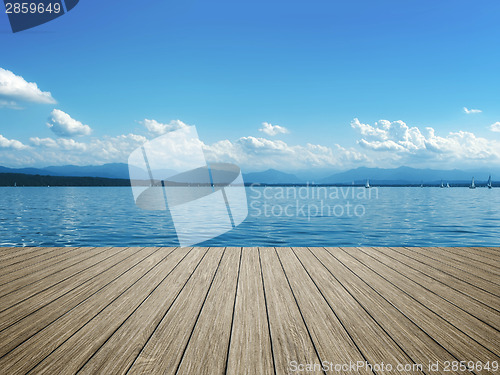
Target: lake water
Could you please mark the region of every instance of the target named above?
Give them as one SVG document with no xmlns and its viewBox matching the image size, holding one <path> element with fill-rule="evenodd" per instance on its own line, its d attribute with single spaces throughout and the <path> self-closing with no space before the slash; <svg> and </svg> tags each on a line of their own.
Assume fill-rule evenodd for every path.
<svg viewBox="0 0 500 375">
<path fill-rule="evenodd" d="M 434 188 L 421 188 L 391 187 L 367 189 L 362 188 L 272 187 L 247 187 L 249 212 L 246 220 L 239 226 L 223 235 L 200 244 L 208 246 L 500 246 L 500 189 Z M 131 188 L 113 187 L 70 187 L 18 188 L 0 188 L 0 246 L 177 246 L 178 242 L 172 219 L 167 211 L 145 211 L 135 206 Z"/>
</svg>

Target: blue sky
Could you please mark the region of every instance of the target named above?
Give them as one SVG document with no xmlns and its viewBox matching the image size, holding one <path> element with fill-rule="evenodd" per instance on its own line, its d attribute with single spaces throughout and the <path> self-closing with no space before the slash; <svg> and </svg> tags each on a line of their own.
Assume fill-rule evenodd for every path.
<svg viewBox="0 0 500 375">
<path fill-rule="evenodd" d="M 439 1 L 193 1 L 148 0 L 137 2 L 83 0 L 71 12 L 47 24 L 12 35 L 5 14 L 0 14 L 0 66 L 5 72 L 0 84 L 0 165 L 15 166 L 27 165 L 90 164 L 127 160 L 127 154 L 139 144 L 180 124 L 196 125 L 209 159 L 236 162 L 248 170 L 275 168 L 289 170 L 326 169 L 340 170 L 363 165 L 386 167 L 404 165 L 442 168 L 500 165 L 500 119 L 500 52 L 499 1 Z M 13 75 L 37 86 L 40 93 L 13 91 Z M 42 93 L 50 92 L 52 100 L 43 100 Z M 146 119 L 160 125 L 148 129 Z M 463 108 L 481 110 L 468 114 Z"/>
</svg>

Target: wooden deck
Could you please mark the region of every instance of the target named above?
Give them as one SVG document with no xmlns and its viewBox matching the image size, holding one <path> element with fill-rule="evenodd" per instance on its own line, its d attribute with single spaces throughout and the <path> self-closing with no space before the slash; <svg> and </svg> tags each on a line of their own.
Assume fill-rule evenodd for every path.
<svg viewBox="0 0 500 375">
<path fill-rule="evenodd" d="M 493 370 L 494 362 L 500 363 L 500 248 L 0 248 L 0 374 L 237 374 L 351 373 L 356 374 L 439 374 L 470 373 L 450 366 L 455 361 L 474 361 L 474 374 L 499 373 Z M 477 363 L 490 367 L 490 371 L 478 369 Z M 446 361 L 451 363 L 446 373 Z"/>
</svg>

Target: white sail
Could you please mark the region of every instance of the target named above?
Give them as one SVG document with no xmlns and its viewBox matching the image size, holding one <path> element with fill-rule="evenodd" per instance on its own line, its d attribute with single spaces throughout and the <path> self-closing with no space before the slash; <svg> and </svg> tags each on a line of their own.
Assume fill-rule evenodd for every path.
<svg viewBox="0 0 500 375">
<path fill-rule="evenodd" d="M 476 188 L 475 183 L 474 177 L 473 176 L 472 181 L 470 187 L 470 189 L 474 189 Z"/>
<path fill-rule="evenodd" d="M 367 179 L 365 186 L 365 188 L 370 188 L 369 180 Z"/>
<path fill-rule="evenodd" d="M 487 187 L 491 189 L 492 188 L 492 184 L 491 175 L 490 175 L 488 180 Z"/>
</svg>

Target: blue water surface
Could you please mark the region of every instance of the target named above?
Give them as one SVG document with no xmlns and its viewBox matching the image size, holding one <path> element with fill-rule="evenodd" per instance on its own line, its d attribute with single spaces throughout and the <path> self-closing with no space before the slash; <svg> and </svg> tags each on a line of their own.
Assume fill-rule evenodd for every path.
<svg viewBox="0 0 500 375">
<path fill-rule="evenodd" d="M 317 187 L 247 187 L 249 215 L 241 225 L 223 235 L 200 244 L 207 246 L 500 246 L 500 189 L 435 188 L 387 187 L 369 189 L 349 187 L 339 188 L 327 187 L 322 190 Z M 6 187 L 0 189 L 0 246 L 177 246 L 178 242 L 173 223 L 168 211 L 145 211 L 135 206 L 130 187 Z"/>
</svg>

